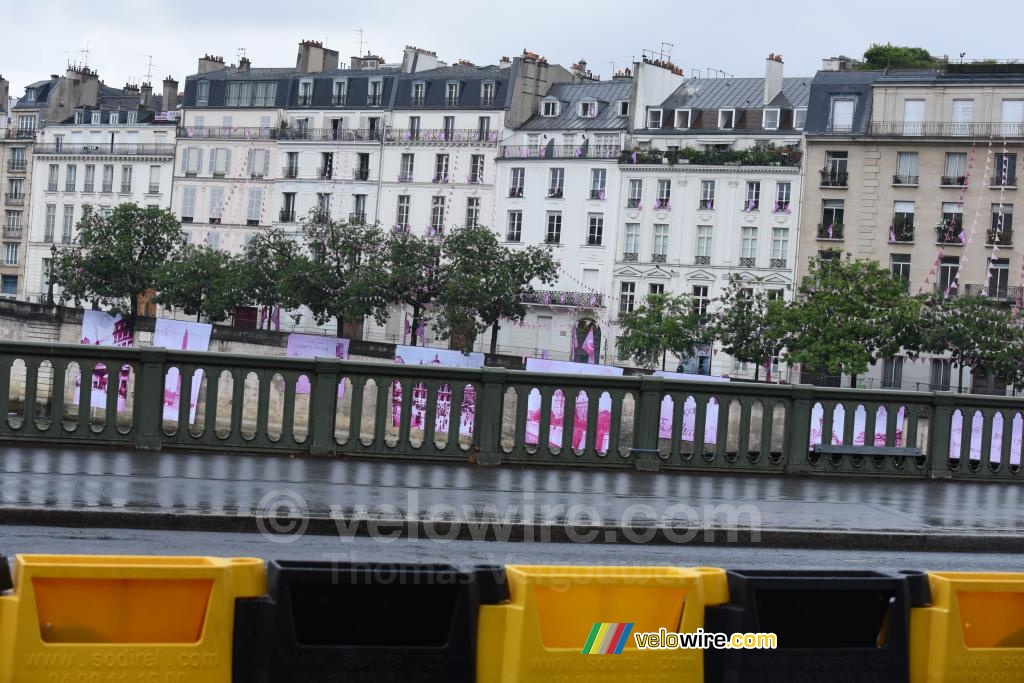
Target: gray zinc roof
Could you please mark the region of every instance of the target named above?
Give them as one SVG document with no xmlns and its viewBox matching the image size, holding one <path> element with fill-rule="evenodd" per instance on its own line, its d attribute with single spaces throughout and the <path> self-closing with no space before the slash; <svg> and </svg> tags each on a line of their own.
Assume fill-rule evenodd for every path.
<svg viewBox="0 0 1024 683">
<path fill-rule="evenodd" d="M 863 134 L 870 119 L 872 84 L 882 75 L 882 71 L 819 71 L 814 78 L 810 90 L 810 98 L 804 132 L 809 135 L 829 133 L 830 101 L 835 96 L 855 98 L 853 126 L 849 134 Z"/>
<path fill-rule="evenodd" d="M 617 79 L 609 81 L 563 83 L 555 84 L 550 88 L 546 97 L 554 97 L 561 103 L 559 116 L 547 117 L 535 115 L 521 127 L 525 130 L 602 130 L 625 129 L 628 124 L 628 117 L 619 116 L 618 101 L 630 99 L 633 80 L 629 79 Z M 598 104 L 597 116 L 593 118 L 579 117 L 578 103 L 587 99 L 595 99 Z"/>
<path fill-rule="evenodd" d="M 753 109 L 764 107 L 764 78 L 691 78 L 685 80 L 681 86 L 661 104 L 665 108 L 688 108 L 704 110 L 712 110 L 724 108 Z M 807 106 L 812 77 L 790 77 L 783 79 L 782 91 L 770 104 L 778 107 L 791 108 Z"/>
</svg>

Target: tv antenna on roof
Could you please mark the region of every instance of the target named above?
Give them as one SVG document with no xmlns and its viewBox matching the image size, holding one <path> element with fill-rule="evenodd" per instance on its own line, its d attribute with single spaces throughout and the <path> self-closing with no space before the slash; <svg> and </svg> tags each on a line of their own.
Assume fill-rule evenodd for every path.
<svg viewBox="0 0 1024 683">
<path fill-rule="evenodd" d="M 241 59 L 246 58 L 246 47 L 238 47 L 236 53 L 237 59 L 240 64 Z"/>
<path fill-rule="evenodd" d="M 140 53 L 142 56 L 146 56 L 148 59 L 146 78 L 145 82 L 152 83 L 152 73 L 153 61 L 152 63 L 153 56 Z"/>
<path fill-rule="evenodd" d="M 355 29 L 351 29 L 350 32 L 355 32 L 359 34 L 359 49 L 357 55 L 361 57 L 363 54 L 363 47 L 365 43 L 364 38 L 364 30 L 360 27 Z"/>
<path fill-rule="evenodd" d="M 661 42 L 661 46 L 660 55 L 663 61 L 671 61 L 671 54 L 674 44 L 666 42 Z"/>
</svg>

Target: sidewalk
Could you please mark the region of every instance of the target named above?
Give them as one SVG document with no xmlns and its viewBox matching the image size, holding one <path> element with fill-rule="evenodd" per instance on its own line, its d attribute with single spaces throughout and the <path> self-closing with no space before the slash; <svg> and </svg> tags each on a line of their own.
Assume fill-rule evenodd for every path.
<svg viewBox="0 0 1024 683">
<path fill-rule="evenodd" d="M 485 540 L 575 540 L 584 530 L 588 542 L 739 542 L 778 547 L 909 549 L 983 552 L 1024 550 L 1024 520 L 1017 513 L 1024 501 L 1021 488 L 1005 484 L 942 481 L 711 475 L 480 467 L 341 459 L 287 458 L 236 453 L 156 452 L 43 448 L 5 444 L 0 447 L 0 524 L 259 532 L 258 520 L 298 515 L 308 519 L 306 532 L 357 535 L 392 532 Z M 727 541 L 723 529 L 740 529 Z M 705 528 L 716 528 L 711 539 Z"/>
</svg>

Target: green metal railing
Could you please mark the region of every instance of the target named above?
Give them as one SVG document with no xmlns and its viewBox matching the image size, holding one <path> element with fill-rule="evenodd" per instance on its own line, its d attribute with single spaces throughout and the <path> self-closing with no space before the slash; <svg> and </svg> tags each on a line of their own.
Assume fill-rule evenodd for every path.
<svg viewBox="0 0 1024 683">
<path fill-rule="evenodd" d="M 1024 399 L 924 392 L 875 391 L 735 382 L 687 382 L 652 376 L 602 377 L 538 374 L 494 368 L 471 369 L 134 348 L 0 342 L 0 439 L 46 443 L 131 445 L 143 449 L 211 449 L 415 459 L 480 463 L 633 468 L 649 470 L 839 474 L 1003 480 L 1020 480 L 1021 438 L 1024 428 Z M 168 373 L 178 372 L 179 382 L 168 381 Z"/>
</svg>

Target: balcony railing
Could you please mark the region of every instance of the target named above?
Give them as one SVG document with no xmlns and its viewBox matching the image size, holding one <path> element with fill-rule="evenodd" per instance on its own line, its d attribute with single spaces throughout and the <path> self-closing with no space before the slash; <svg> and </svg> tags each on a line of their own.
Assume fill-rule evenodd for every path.
<svg viewBox="0 0 1024 683">
<path fill-rule="evenodd" d="M 710 255 L 696 255 L 694 261 L 694 265 L 710 265 Z"/>
<path fill-rule="evenodd" d="M 485 108 L 495 106 L 496 102 L 495 97 L 482 97 L 480 101 L 480 106 Z"/>
<path fill-rule="evenodd" d="M 7 168 L 9 172 L 18 173 L 24 173 L 27 169 L 27 160 L 21 159 L 9 159 L 7 163 Z"/>
<path fill-rule="evenodd" d="M 19 225 L 16 226 L 12 225 L 4 225 L 2 231 L 2 235 L 4 239 L 21 239 L 22 235 L 22 227 Z"/>
<path fill-rule="evenodd" d="M 46 143 L 36 145 L 33 152 L 37 155 L 116 156 L 156 156 L 173 157 L 175 144 L 62 144 Z"/>
<path fill-rule="evenodd" d="M 33 128 L 11 128 L 13 129 L 8 129 L 3 132 L 3 137 L 6 139 L 34 140 L 36 135 L 36 130 Z"/>
<path fill-rule="evenodd" d="M 330 167 L 321 167 L 317 169 L 317 177 L 321 179 L 331 179 L 333 174 L 332 171 L 333 169 Z"/>
<path fill-rule="evenodd" d="M 936 226 L 937 240 L 938 244 L 962 245 L 964 240 L 964 235 L 961 221 L 954 221 L 945 220 Z"/>
<path fill-rule="evenodd" d="M 278 130 L 277 139 L 285 141 L 307 141 L 316 142 L 329 141 L 358 142 L 362 141 L 371 142 L 379 142 L 382 136 L 380 129 L 336 129 L 328 128 L 324 129 L 314 128 L 291 128 Z"/>
<path fill-rule="evenodd" d="M 5 204 L 13 206 L 23 206 L 25 201 L 25 193 L 5 193 Z"/>
<path fill-rule="evenodd" d="M 627 208 L 632 208 L 637 209 L 641 208 L 641 199 L 636 197 L 632 197 L 627 199 Z"/>
<path fill-rule="evenodd" d="M 986 137 L 1009 138 L 1024 138 L 1024 123 L 979 122 L 975 123 L 882 121 L 875 121 L 870 124 L 869 130 L 871 135 L 886 137 Z"/>
<path fill-rule="evenodd" d="M 1007 301 L 1012 302 L 1016 301 L 1021 292 L 1020 286 L 1010 286 L 993 283 L 988 284 L 967 284 L 963 286 L 965 296 L 977 296 L 984 297 L 1000 301 Z"/>
<path fill-rule="evenodd" d="M 915 175 L 893 175 L 892 185 L 918 185 L 919 180 L 919 176 Z"/>
<path fill-rule="evenodd" d="M 667 259 L 667 255 L 663 253 L 655 253 L 651 255 L 651 263 L 665 263 Z"/>
<path fill-rule="evenodd" d="M 654 210 L 666 211 L 671 210 L 671 206 L 669 198 L 660 198 L 655 200 L 654 205 Z"/>
<path fill-rule="evenodd" d="M 511 187 L 509 190 L 509 198 L 522 198 L 524 195 L 524 188 L 520 186 L 518 187 Z"/>
<path fill-rule="evenodd" d="M 549 188 L 547 194 L 547 198 L 563 198 L 564 191 L 560 186 L 555 188 Z"/>
<path fill-rule="evenodd" d="M 623 256 L 623 261 L 630 262 L 638 262 L 638 252 L 625 252 Z"/>
<path fill-rule="evenodd" d="M 751 268 L 756 266 L 756 257 L 741 257 L 739 260 L 739 267 Z"/>
<path fill-rule="evenodd" d="M 367 102 L 367 106 L 377 107 L 382 105 L 382 93 L 372 93 L 368 95 Z"/>
<path fill-rule="evenodd" d="M 989 245 L 997 244 L 1001 246 L 1007 246 L 1012 245 L 1012 239 L 1013 233 L 1012 226 L 1004 225 L 1001 230 L 993 227 L 988 229 L 986 237 L 986 244 Z"/>
<path fill-rule="evenodd" d="M 594 200 L 605 200 L 605 189 L 590 189 L 589 199 Z"/>
<path fill-rule="evenodd" d="M 345 106 L 346 102 L 346 95 L 336 95 L 338 94 L 332 96 L 331 102 L 332 106 Z"/>
<path fill-rule="evenodd" d="M 823 170 L 820 171 L 821 179 L 820 185 L 823 187 L 847 187 L 848 181 L 848 172 Z"/>
<path fill-rule="evenodd" d="M 940 185 L 945 186 L 961 187 L 966 185 L 967 180 L 966 176 L 947 176 L 945 175 L 940 177 Z"/>
<path fill-rule="evenodd" d="M 244 140 L 277 139 L 282 129 L 274 127 L 246 127 L 224 126 L 215 127 L 191 126 L 181 126 L 176 131 L 177 139 L 221 139 Z"/>
<path fill-rule="evenodd" d="M 157 184 L 150 184 L 147 189 L 147 193 L 152 195 L 160 193 L 160 186 Z"/>
<path fill-rule="evenodd" d="M 95 183 L 84 182 L 82 193 L 94 193 L 95 189 Z"/>
<path fill-rule="evenodd" d="M 843 239 L 844 235 L 844 223 L 819 223 L 817 226 L 817 239 L 822 240 L 836 239 L 835 240 Z"/>
<path fill-rule="evenodd" d="M 497 143 L 498 135 L 497 130 L 463 129 L 418 129 L 388 129 L 386 138 L 387 142 L 395 142 L 409 144 L 441 145 L 446 144 L 481 144 L 492 145 Z"/>
<path fill-rule="evenodd" d="M 915 232 L 913 223 L 894 223 L 890 228 L 889 243 L 910 243 L 914 241 L 914 236 Z"/>
<path fill-rule="evenodd" d="M 521 145 L 515 145 L 501 146 L 497 159 L 602 159 L 609 160 L 616 159 L 620 151 L 620 146 L 595 146 L 585 145 L 579 146 L 550 144 L 545 146 Z"/>
<path fill-rule="evenodd" d="M 349 218 L 348 223 L 352 225 L 364 225 L 366 222 L 366 212 L 354 212 L 349 214 Z"/>
<path fill-rule="evenodd" d="M 521 302 L 526 303 L 556 306 L 564 306 L 586 308 L 604 308 L 603 294 L 588 292 L 564 291 L 558 290 L 556 291 L 535 291 L 522 295 Z"/>
<path fill-rule="evenodd" d="M 1017 185 L 1015 175 L 1013 174 L 1007 174 L 1006 179 L 1003 178 L 1002 174 L 992 175 L 990 182 L 990 187 L 1014 187 Z"/>
<path fill-rule="evenodd" d="M 413 182 L 414 176 L 413 172 L 402 172 L 398 174 L 398 182 Z"/>
<path fill-rule="evenodd" d="M 298 177 L 299 170 L 297 166 L 287 166 L 282 169 L 282 176 L 287 179 L 293 179 Z"/>
<path fill-rule="evenodd" d="M 957 297 L 960 293 L 958 285 L 948 282 L 937 281 L 933 285 L 933 293 L 950 298 Z"/>
<path fill-rule="evenodd" d="M 286 223 L 290 223 L 295 222 L 296 214 L 295 210 L 281 210 L 279 216 L 280 222 Z"/>
<path fill-rule="evenodd" d="M 787 265 L 787 260 L 784 258 L 770 258 L 770 268 L 785 268 Z"/>
</svg>

